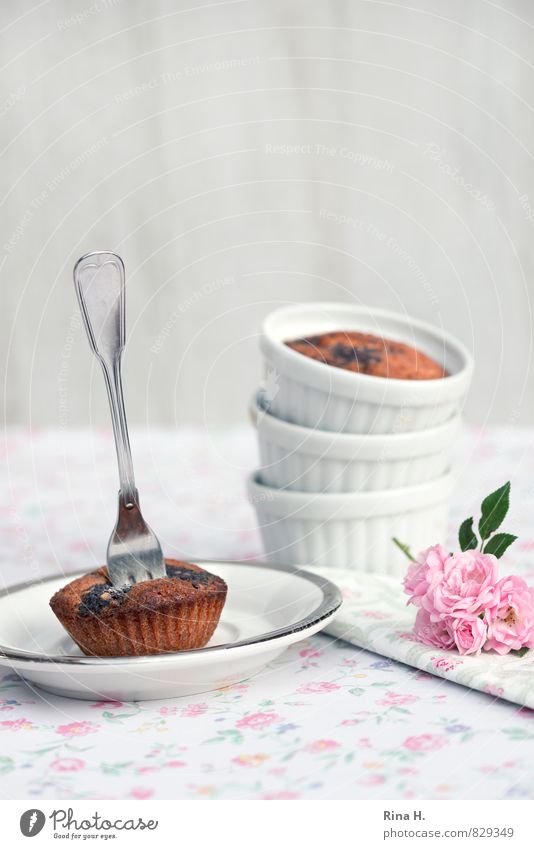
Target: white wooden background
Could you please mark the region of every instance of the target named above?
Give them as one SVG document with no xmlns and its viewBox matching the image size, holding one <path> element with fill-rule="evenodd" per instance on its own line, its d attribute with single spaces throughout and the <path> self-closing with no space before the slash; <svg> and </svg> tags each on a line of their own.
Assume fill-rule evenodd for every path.
<svg viewBox="0 0 534 849">
<path fill-rule="evenodd" d="M 471 422 L 534 423 L 534 397 L 531 370 L 534 214 L 534 6 L 527 0 L 396 0 L 235 0 L 212 3 L 192 0 L 46 0 L 39 2 L 4 0 L 0 7 L 0 228 L 0 351 L 7 423 L 65 426 L 108 422 L 103 386 L 76 315 L 71 270 L 76 257 L 91 249 L 112 248 L 124 255 L 128 276 L 128 344 L 124 367 L 129 414 L 138 423 L 228 424 L 245 420 L 248 397 L 261 377 L 257 338 L 262 317 L 279 303 L 311 299 L 351 300 L 402 310 L 452 330 L 474 349 L 478 367 L 467 411 Z"/>
</svg>

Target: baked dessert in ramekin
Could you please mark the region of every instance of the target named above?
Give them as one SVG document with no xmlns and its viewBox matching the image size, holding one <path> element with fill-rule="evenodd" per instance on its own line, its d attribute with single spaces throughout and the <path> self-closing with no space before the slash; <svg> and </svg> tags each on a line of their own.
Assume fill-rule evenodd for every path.
<svg viewBox="0 0 534 849">
<path fill-rule="evenodd" d="M 167 577 L 118 588 L 112 585 L 105 567 L 77 578 L 55 593 L 50 602 L 51 608 L 71 637 L 86 655 L 111 657 L 148 655 L 202 648 L 208 643 L 217 626 L 227 596 L 227 586 L 224 580 L 194 564 L 170 559 L 165 559 Z"/>
<path fill-rule="evenodd" d="M 422 430 L 442 424 L 460 413 L 473 371 L 473 359 L 466 347 L 447 331 L 408 316 L 376 308 L 337 302 L 315 302 L 287 305 L 271 312 L 263 323 L 260 344 L 264 360 L 264 386 L 261 401 L 269 413 L 287 422 L 306 427 L 341 433 L 364 434 L 383 434 Z M 439 364 L 443 375 L 434 379 L 407 379 L 392 375 L 390 370 L 387 377 L 343 368 L 325 368 L 324 363 L 290 348 L 288 341 L 328 335 L 341 329 L 345 333 L 370 334 L 384 340 L 396 340 L 424 354 Z"/>
<path fill-rule="evenodd" d="M 362 374 L 393 379 L 412 380 L 434 380 L 447 376 L 443 366 L 430 356 L 410 345 L 365 332 L 339 330 L 286 341 L 286 345 L 293 350 L 324 364 Z"/>
</svg>

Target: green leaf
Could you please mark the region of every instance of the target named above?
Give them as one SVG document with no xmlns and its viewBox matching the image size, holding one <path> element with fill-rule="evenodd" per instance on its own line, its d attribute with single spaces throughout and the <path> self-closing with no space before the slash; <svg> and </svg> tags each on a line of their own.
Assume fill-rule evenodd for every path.
<svg viewBox="0 0 534 849">
<path fill-rule="evenodd" d="M 493 554 L 496 558 L 500 558 L 511 544 L 517 539 L 516 535 L 504 533 L 498 533 L 491 537 L 491 538 L 486 544 L 484 548 L 484 553 L 489 554 Z"/>
<path fill-rule="evenodd" d="M 395 545 L 401 550 L 410 561 L 410 562 L 414 562 L 416 558 L 414 556 L 407 545 L 400 542 L 397 538 L 393 537 L 392 540 Z"/>
<path fill-rule="evenodd" d="M 478 540 L 473 530 L 473 518 L 471 517 L 463 521 L 459 529 L 459 542 L 461 550 L 464 551 L 477 548 L 478 544 Z"/>
<path fill-rule="evenodd" d="M 483 501 L 481 507 L 481 517 L 478 528 L 482 540 L 488 539 L 491 534 L 498 529 L 505 517 L 509 509 L 510 489 L 510 482 L 507 483 L 486 497 Z"/>
<path fill-rule="evenodd" d="M 133 762 L 104 763 L 101 764 L 101 770 L 104 774 L 109 775 L 120 775 L 121 771 L 131 766 Z"/>
<path fill-rule="evenodd" d="M 502 729 L 504 734 L 508 735 L 512 739 L 518 741 L 524 741 L 534 739 L 534 734 L 529 733 L 524 729 L 518 728 L 514 728 Z"/>
<path fill-rule="evenodd" d="M 61 748 L 62 743 L 58 743 L 41 749 L 35 750 L 28 750 L 28 754 L 39 756 Z"/>
<path fill-rule="evenodd" d="M 14 762 L 12 758 L 5 756 L 0 756 L 0 774 L 6 774 L 14 769 Z"/>
<path fill-rule="evenodd" d="M 131 713 L 113 713 L 109 711 L 104 711 L 102 715 L 103 718 L 110 722 L 116 722 L 121 723 L 123 719 L 138 715 L 137 712 Z"/>
<path fill-rule="evenodd" d="M 522 657 L 529 651 L 529 647 L 525 646 L 524 645 L 521 649 L 515 650 L 511 653 L 518 657 Z"/>
</svg>

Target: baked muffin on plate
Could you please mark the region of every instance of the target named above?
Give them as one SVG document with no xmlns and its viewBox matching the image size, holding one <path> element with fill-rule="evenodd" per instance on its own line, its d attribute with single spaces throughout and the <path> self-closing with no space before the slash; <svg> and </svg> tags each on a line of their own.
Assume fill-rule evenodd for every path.
<svg viewBox="0 0 534 849">
<path fill-rule="evenodd" d="M 227 596 L 227 586 L 224 580 L 194 564 L 166 558 L 166 577 L 117 588 L 111 585 L 106 566 L 77 578 L 55 593 L 50 602 L 52 610 L 72 638 L 86 655 L 110 657 L 148 655 L 202 648 L 208 643 L 217 626 Z"/>
</svg>

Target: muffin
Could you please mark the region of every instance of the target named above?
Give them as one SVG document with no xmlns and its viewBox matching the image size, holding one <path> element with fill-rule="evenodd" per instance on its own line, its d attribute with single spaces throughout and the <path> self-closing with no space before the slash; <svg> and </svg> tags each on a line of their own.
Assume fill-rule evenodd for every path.
<svg viewBox="0 0 534 849">
<path fill-rule="evenodd" d="M 208 643 L 218 623 L 227 596 L 227 585 L 223 579 L 193 564 L 166 558 L 166 577 L 117 588 L 111 584 L 106 566 L 74 580 L 57 592 L 50 601 L 51 608 L 63 626 L 85 654 L 104 657 L 147 655 L 201 648 Z"/>
<path fill-rule="evenodd" d="M 439 363 L 424 353 L 404 343 L 382 338 L 373 334 L 350 331 L 334 331 L 292 340 L 284 342 L 292 350 L 331 366 L 368 375 L 393 379 L 416 380 L 430 380 L 446 377 L 447 373 Z"/>
</svg>

